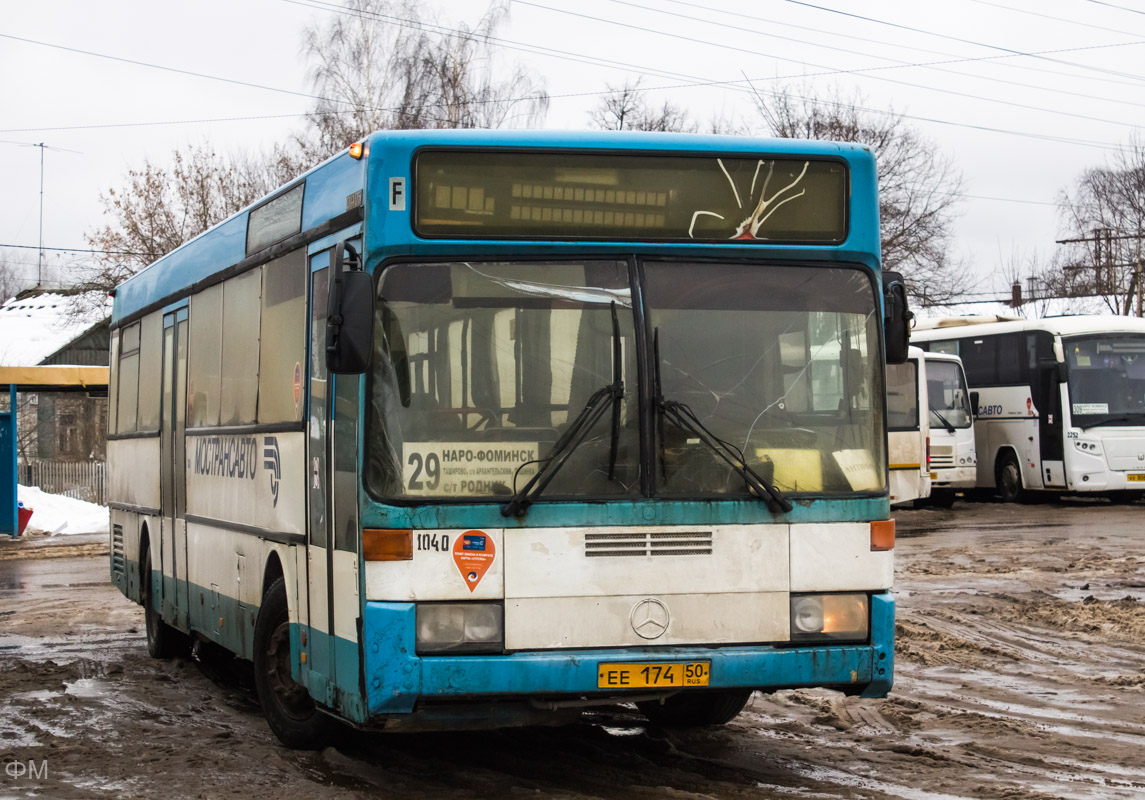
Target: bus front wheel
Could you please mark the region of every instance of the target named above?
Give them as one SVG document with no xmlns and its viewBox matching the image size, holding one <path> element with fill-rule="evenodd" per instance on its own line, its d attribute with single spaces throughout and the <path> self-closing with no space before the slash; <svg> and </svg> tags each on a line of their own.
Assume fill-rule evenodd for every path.
<svg viewBox="0 0 1145 800">
<path fill-rule="evenodd" d="M 288 607 L 284 579 L 280 576 L 267 589 L 257 617 L 254 633 L 254 675 L 258 698 L 270 728 L 283 744 L 294 749 L 322 749 L 330 739 L 335 727 L 334 721 L 319 710 L 305 687 L 295 682 L 292 676 Z"/>
<path fill-rule="evenodd" d="M 752 694 L 751 690 L 723 690 L 707 692 L 674 695 L 663 700 L 638 702 L 637 707 L 651 723 L 668 728 L 679 728 L 723 725 L 735 718 L 745 707 Z"/>
<path fill-rule="evenodd" d="M 1024 501 L 1026 496 L 1022 481 L 1020 465 L 1015 455 L 1011 452 L 1006 452 L 1000 459 L 996 468 L 996 484 L 997 490 L 1003 502 L 1011 503 Z"/>
</svg>

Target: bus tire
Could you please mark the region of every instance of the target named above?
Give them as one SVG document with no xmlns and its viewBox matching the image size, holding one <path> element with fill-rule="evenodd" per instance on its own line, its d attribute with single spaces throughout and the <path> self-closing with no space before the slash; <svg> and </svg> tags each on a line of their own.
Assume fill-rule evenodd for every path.
<svg viewBox="0 0 1145 800">
<path fill-rule="evenodd" d="M 287 599 L 284 578 L 278 577 L 267 589 L 257 617 L 254 633 L 254 678 L 259 701 L 271 730 L 284 745 L 293 749 L 315 750 L 324 747 L 330 739 L 335 729 L 335 721 L 319 710 L 306 688 L 293 680 L 291 673 L 289 622 Z"/>
<path fill-rule="evenodd" d="M 141 587 L 141 600 L 144 607 L 147 648 L 150 656 L 157 659 L 166 659 L 185 655 L 189 651 L 190 639 L 182 632 L 166 623 L 155 606 L 152 588 L 152 560 L 150 547 L 146 545 L 142 562 Z"/>
<path fill-rule="evenodd" d="M 934 489 L 931 493 L 928 499 L 931 506 L 939 508 L 948 509 L 953 507 L 956 497 L 955 491 L 951 489 Z"/>
<path fill-rule="evenodd" d="M 996 488 L 1003 502 L 1009 503 L 1020 502 L 1025 502 L 1027 494 L 1023 487 L 1020 465 L 1015 455 L 1008 451 L 1000 456 L 996 468 Z"/>
<path fill-rule="evenodd" d="M 751 696 L 753 690 L 720 690 L 716 691 L 679 694 L 660 701 L 637 702 L 637 707 L 651 723 L 667 728 L 682 728 L 723 725 L 731 721 L 743 710 Z"/>
</svg>

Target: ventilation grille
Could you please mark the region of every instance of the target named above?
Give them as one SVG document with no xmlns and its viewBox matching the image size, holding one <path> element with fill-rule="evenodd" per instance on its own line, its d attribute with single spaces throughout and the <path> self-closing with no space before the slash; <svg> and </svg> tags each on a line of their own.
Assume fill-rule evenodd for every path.
<svg viewBox="0 0 1145 800">
<path fill-rule="evenodd" d="M 122 579 L 125 575 L 125 560 L 123 536 L 123 526 L 117 524 L 112 526 L 111 557 L 111 566 L 112 574 L 115 579 Z"/>
<path fill-rule="evenodd" d="M 712 551 L 712 532 L 694 531 L 676 532 L 595 533 L 585 534 L 585 557 L 628 557 L 710 555 Z"/>
<path fill-rule="evenodd" d="M 937 456 L 932 452 L 930 459 L 930 464 L 931 468 L 942 467 L 954 467 L 955 465 L 953 455 Z"/>
</svg>

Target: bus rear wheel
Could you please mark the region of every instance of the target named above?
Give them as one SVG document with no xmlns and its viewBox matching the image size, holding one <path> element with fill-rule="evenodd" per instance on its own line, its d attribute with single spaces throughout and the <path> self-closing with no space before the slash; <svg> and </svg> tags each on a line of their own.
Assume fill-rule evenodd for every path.
<svg viewBox="0 0 1145 800">
<path fill-rule="evenodd" d="M 334 733 L 336 722 L 319 710 L 305 687 L 295 682 L 292 676 L 288 607 L 284 579 L 279 576 L 267 590 L 257 617 L 254 633 L 254 675 L 258 698 L 270 728 L 283 744 L 294 749 L 322 749 Z"/>
<path fill-rule="evenodd" d="M 722 725 L 731 721 L 743 710 L 752 694 L 752 690 L 722 690 L 718 691 L 678 694 L 660 701 L 637 702 L 637 707 L 651 723 L 668 728 L 680 728 Z"/>
<path fill-rule="evenodd" d="M 1018 502 L 1024 502 L 1027 494 L 1023 487 L 1020 465 L 1015 455 L 1010 451 L 1000 457 L 996 470 L 996 484 L 997 490 L 1003 502 L 1011 503 Z"/>
<path fill-rule="evenodd" d="M 147 645 L 149 656 L 158 659 L 166 659 L 185 655 L 189 650 L 190 640 L 185 634 L 164 622 L 155 604 L 152 587 L 152 557 L 149 546 L 144 549 L 141 579 L 141 600 L 144 607 Z"/>
</svg>

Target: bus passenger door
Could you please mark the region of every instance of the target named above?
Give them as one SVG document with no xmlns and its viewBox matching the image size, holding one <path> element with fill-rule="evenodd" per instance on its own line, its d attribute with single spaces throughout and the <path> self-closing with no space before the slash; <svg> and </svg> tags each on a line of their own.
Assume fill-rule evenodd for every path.
<svg viewBox="0 0 1145 800">
<path fill-rule="evenodd" d="M 330 251 L 323 252 L 311 257 L 310 380 L 308 443 L 309 504 L 308 577 L 311 640 L 308 646 L 310 675 L 325 684 L 325 703 L 353 719 L 361 715 L 362 708 L 355 708 L 352 699 L 360 696 L 358 628 L 359 607 L 356 449 L 358 376 L 329 376 L 325 365 L 326 325 Z M 322 699 L 318 684 L 310 683 L 311 692 Z"/>
<path fill-rule="evenodd" d="M 163 616 L 185 631 L 189 625 L 189 596 L 186 525 L 185 521 L 186 499 L 185 421 L 187 360 L 186 355 L 187 324 L 188 312 L 186 308 L 163 316 L 163 351 L 161 415 L 161 454 L 160 471 L 163 557 L 170 560 L 174 583 L 173 592 L 164 591 L 162 603 Z"/>
</svg>

